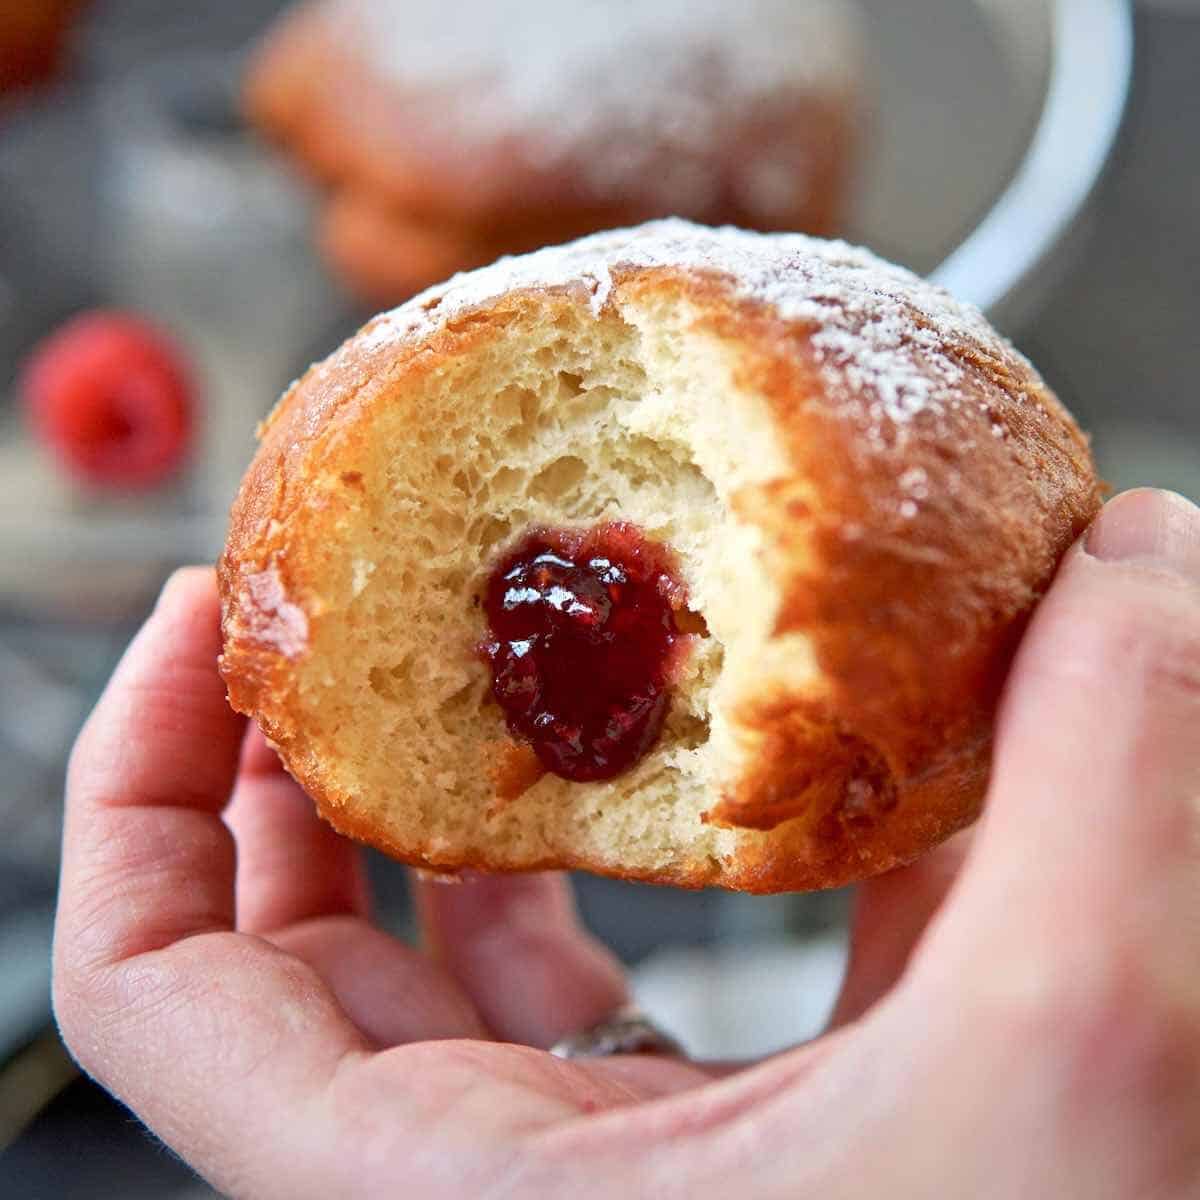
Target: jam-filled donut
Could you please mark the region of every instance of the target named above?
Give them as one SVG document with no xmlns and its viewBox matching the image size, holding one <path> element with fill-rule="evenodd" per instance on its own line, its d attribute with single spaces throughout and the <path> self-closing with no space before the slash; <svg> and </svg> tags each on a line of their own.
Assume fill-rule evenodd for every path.
<svg viewBox="0 0 1200 1200">
<path fill-rule="evenodd" d="M 657 882 L 763 891 L 835 886 L 908 862 L 974 818 L 982 798 L 996 695 L 1023 624 L 1064 552 L 1099 508 L 1100 492 L 1085 437 L 1030 365 L 973 310 L 907 272 L 843 243 L 666 222 L 591 237 L 461 276 L 378 318 L 290 388 L 269 420 L 236 504 L 221 568 L 225 677 L 234 706 L 256 718 L 331 824 L 406 861 L 436 870 L 572 867 Z"/>
<path fill-rule="evenodd" d="M 355 289 L 370 299 L 395 302 L 450 273 L 596 230 L 673 214 L 710 222 L 832 233 L 842 217 L 860 107 L 859 34 L 852 0 L 458 0 L 451 11 L 433 0 L 319 0 L 288 12 L 262 45 L 248 73 L 246 97 L 249 118 L 330 189 L 319 236 L 329 259 Z"/>
</svg>

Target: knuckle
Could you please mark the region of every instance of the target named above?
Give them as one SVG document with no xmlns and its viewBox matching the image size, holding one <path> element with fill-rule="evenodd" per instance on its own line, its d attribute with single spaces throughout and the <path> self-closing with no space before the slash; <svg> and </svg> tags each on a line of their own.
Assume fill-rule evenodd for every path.
<svg viewBox="0 0 1200 1200">
<path fill-rule="evenodd" d="M 1200 594 L 1136 580 L 1123 582 L 1117 590 L 1098 601 L 1094 594 L 1080 593 L 1064 604 L 1051 606 L 1042 629 L 1042 651 L 1030 668 L 1043 682 L 1058 690 L 1069 689 L 1100 697 L 1118 685 L 1123 695 L 1152 701 L 1156 711 L 1172 710 L 1182 715 L 1200 715 Z"/>
<path fill-rule="evenodd" d="M 1193 704 L 1200 704 L 1200 628 L 1166 624 L 1158 629 L 1142 632 L 1140 638 L 1130 643 L 1130 650 L 1145 685 L 1159 693 L 1165 693 Z"/>
<path fill-rule="evenodd" d="M 1189 595 L 1174 593 L 1146 595 L 1139 589 L 1105 612 L 1093 615 L 1091 635 L 1076 647 L 1077 653 L 1088 656 L 1098 669 L 1136 680 L 1145 688 L 1166 693 L 1194 704 L 1200 704 L 1200 605 Z"/>
<path fill-rule="evenodd" d="M 94 754 L 94 721 L 90 715 L 76 735 L 68 757 L 66 771 L 66 786 L 68 794 L 76 787 L 79 780 L 86 777 Z"/>
<path fill-rule="evenodd" d="M 1193 1109 L 1200 1100 L 1200 1014 L 1194 993 L 1175 988 L 1151 967 L 1144 952 L 1132 948 L 1126 951 L 1110 951 L 1103 961 L 1077 964 L 1076 968 L 1004 1004 L 999 1020 L 1005 1043 L 1022 1046 L 1050 1068 L 1058 1083 L 1063 1104 L 1071 1108 L 1119 1103 L 1142 1115 L 1177 1110 L 1182 1103 Z"/>
<path fill-rule="evenodd" d="M 86 971 L 60 958 L 55 964 L 52 978 L 51 997 L 53 1013 L 61 1041 L 72 1057 L 86 1073 L 97 1078 L 101 1072 L 101 1052 L 96 1033 L 96 1018 L 97 1000 L 101 984 L 93 972 Z"/>
</svg>

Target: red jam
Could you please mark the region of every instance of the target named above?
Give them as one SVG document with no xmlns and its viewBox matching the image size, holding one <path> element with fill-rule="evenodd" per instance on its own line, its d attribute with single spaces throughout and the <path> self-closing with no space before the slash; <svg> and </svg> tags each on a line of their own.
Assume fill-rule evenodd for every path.
<svg viewBox="0 0 1200 1200">
<path fill-rule="evenodd" d="M 609 779 L 631 768 L 657 741 L 667 711 L 674 648 L 681 635 L 675 620 L 684 592 L 671 571 L 669 553 L 626 523 L 609 523 L 590 531 L 533 530 L 500 561 L 490 577 L 484 601 L 490 632 L 479 648 L 491 667 L 493 693 L 504 712 L 511 735 L 528 744 L 546 769 L 573 782 Z"/>
</svg>

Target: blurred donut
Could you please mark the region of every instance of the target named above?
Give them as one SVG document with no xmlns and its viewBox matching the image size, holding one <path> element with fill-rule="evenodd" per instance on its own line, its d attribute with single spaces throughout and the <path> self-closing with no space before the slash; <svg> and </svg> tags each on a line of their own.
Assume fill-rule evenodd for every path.
<svg viewBox="0 0 1200 1200">
<path fill-rule="evenodd" d="M 288 12 L 261 45 L 248 73 L 245 102 L 250 118 L 305 171 L 334 192 L 321 241 L 342 277 L 372 300 L 398 300 L 454 271 L 603 228 L 674 214 L 709 223 L 826 234 L 836 230 L 844 210 L 860 106 L 860 47 L 855 10 L 839 0 L 463 0 L 452 13 L 432 0 L 319 0 Z"/>
</svg>

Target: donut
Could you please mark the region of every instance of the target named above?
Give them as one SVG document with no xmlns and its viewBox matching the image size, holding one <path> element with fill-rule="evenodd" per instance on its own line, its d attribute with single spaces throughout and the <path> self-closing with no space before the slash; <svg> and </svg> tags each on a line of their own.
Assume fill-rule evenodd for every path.
<svg viewBox="0 0 1200 1200">
<path fill-rule="evenodd" d="M 1102 497 L 1086 439 L 1032 366 L 974 310 L 908 272 L 844 243 L 667 221 L 593 236 L 459 276 L 374 319 L 287 391 L 268 420 L 235 504 L 219 570 L 224 647 L 220 665 L 233 706 L 256 719 L 325 819 L 342 832 L 431 871 L 578 868 L 627 879 L 762 892 L 834 887 L 908 863 L 971 821 L 981 809 L 997 695 L 1024 624 L 1063 555 L 1098 510 Z"/>
<path fill-rule="evenodd" d="M 834 232 L 844 211 L 862 103 L 861 43 L 855 9 L 844 0 L 459 0 L 453 12 L 429 0 L 322 0 L 289 10 L 263 40 L 246 73 L 245 106 L 249 119 L 331 195 L 319 232 L 320 245 L 338 274 L 367 299 L 393 303 L 453 272 L 598 230 L 670 215 L 755 228 Z"/>
</svg>

